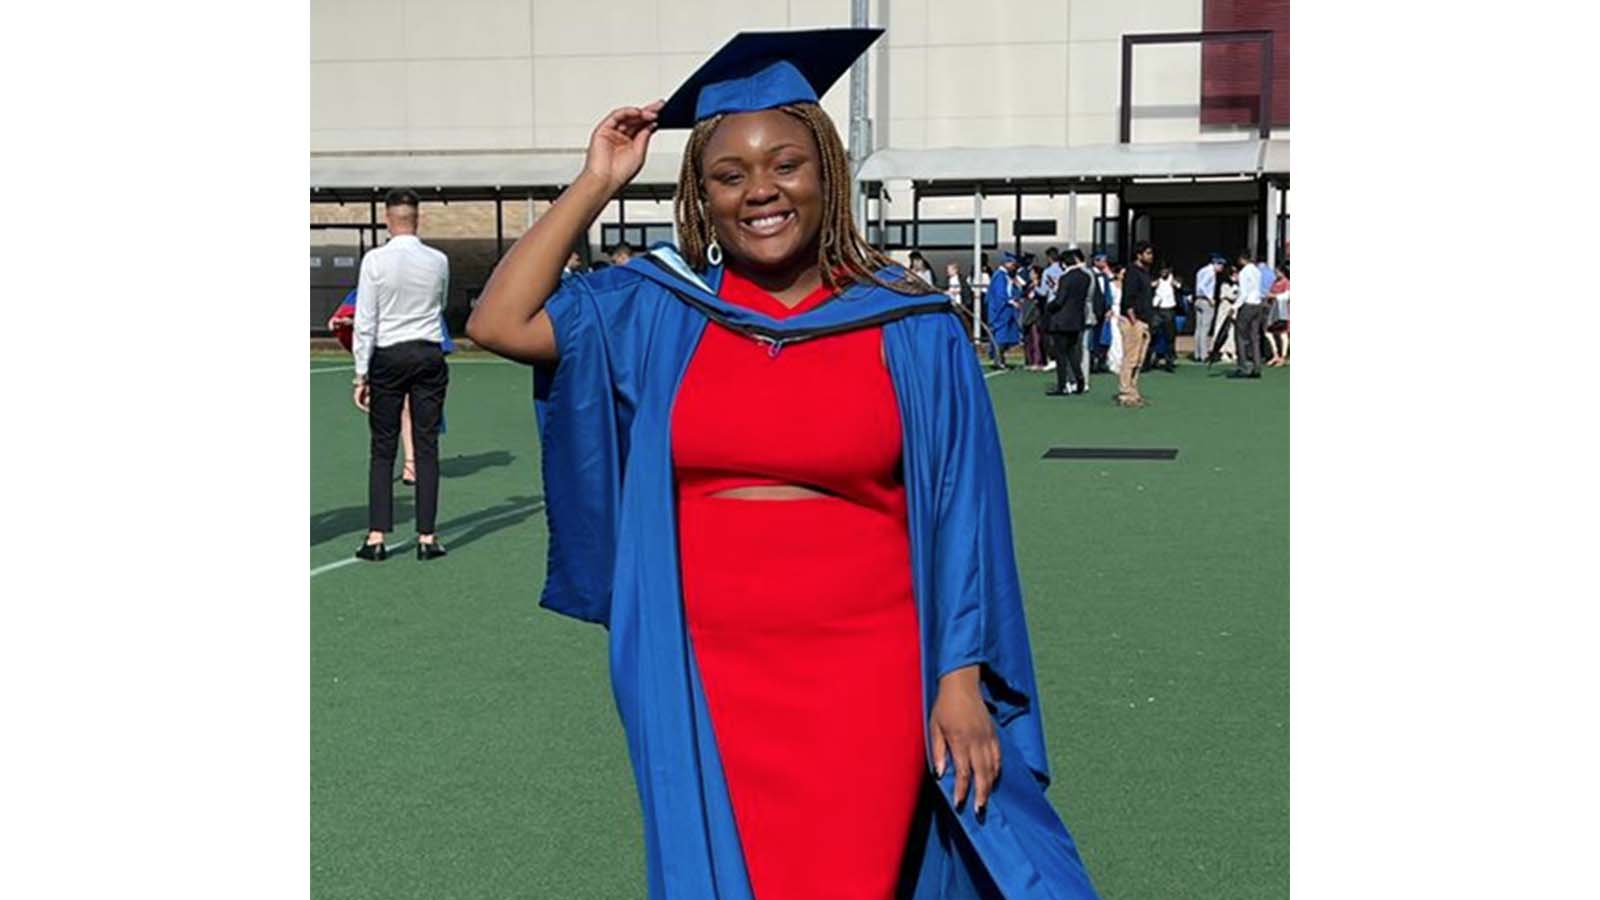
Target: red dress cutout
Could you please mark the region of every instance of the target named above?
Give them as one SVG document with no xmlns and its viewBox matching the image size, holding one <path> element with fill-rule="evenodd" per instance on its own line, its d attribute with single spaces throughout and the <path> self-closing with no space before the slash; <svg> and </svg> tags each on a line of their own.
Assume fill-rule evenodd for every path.
<svg viewBox="0 0 1600 900">
<path fill-rule="evenodd" d="M 763 344 L 711 322 L 695 352 L 675 400 L 672 427 L 684 600 L 690 638 L 708 705 L 756 900 L 884 899 L 893 893 L 925 770 L 917 619 L 912 587 L 898 407 L 882 354 L 879 327 L 787 344 L 775 358 Z M 780 319 L 814 307 L 831 295 L 822 287 L 791 310 L 756 286 L 727 272 L 720 297 Z M 790 500 L 712 497 L 737 486 L 804 485 L 830 496 Z"/>
</svg>

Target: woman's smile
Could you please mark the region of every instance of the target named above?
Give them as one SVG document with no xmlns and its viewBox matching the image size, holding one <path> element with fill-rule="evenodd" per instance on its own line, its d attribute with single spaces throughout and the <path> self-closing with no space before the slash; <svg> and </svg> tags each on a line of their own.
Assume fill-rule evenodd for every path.
<svg viewBox="0 0 1600 900">
<path fill-rule="evenodd" d="M 765 213 L 759 216 L 739 219 L 741 229 L 757 238 L 767 238 L 775 236 L 784 231 L 798 217 L 793 209 L 788 209 L 769 213 Z"/>
</svg>

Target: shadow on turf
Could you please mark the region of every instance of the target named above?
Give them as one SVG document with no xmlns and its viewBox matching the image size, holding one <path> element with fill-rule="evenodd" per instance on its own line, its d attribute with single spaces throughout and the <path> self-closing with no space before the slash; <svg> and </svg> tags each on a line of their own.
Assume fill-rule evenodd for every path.
<svg viewBox="0 0 1600 900">
<path fill-rule="evenodd" d="M 364 534 L 367 529 L 368 511 L 366 504 L 312 513 L 310 522 L 311 546 L 315 547 L 332 539 L 348 536 L 353 540 L 356 535 Z M 396 523 L 414 521 L 414 506 L 410 500 L 397 497 L 393 511 Z"/>
<path fill-rule="evenodd" d="M 517 457 L 503 449 L 470 455 L 459 455 L 440 461 L 440 474 L 442 478 L 455 478 L 469 476 L 488 468 L 510 465 Z"/>
<path fill-rule="evenodd" d="M 493 533 L 518 524 L 543 511 L 544 507 L 543 497 L 538 495 L 511 496 L 500 504 L 440 523 L 439 532 L 449 549 L 457 550 Z"/>
<path fill-rule="evenodd" d="M 492 507 L 438 522 L 438 532 L 448 539 L 450 548 L 463 546 L 502 529 L 521 523 L 544 508 L 542 496 L 534 495 L 512 496 Z M 363 504 L 313 513 L 310 525 L 312 547 L 339 538 L 356 539 L 367 531 L 367 506 Z M 397 534 L 407 531 L 406 526 L 414 521 L 414 505 L 410 500 L 397 497 L 393 512 Z"/>
<path fill-rule="evenodd" d="M 310 522 L 310 545 L 314 547 L 336 538 L 364 533 L 367 525 L 367 506 L 363 504 L 313 513 Z M 516 458 L 514 454 L 501 450 L 468 455 L 459 455 L 440 461 L 440 478 L 457 478 L 469 476 L 488 468 L 510 465 Z M 395 487 L 394 519 L 398 523 L 413 521 L 415 513 L 413 489 L 397 483 Z M 493 515 L 506 510 L 498 507 L 492 509 L 486 514 Z M 540 502 L 542 507 L 542 498 L 523 498 L 524 500 Z M 441 524 L 441 530 L 447 529 L 449 524 Z M 400 476 L 397 465 L 396 480 Z"/>
</svg>

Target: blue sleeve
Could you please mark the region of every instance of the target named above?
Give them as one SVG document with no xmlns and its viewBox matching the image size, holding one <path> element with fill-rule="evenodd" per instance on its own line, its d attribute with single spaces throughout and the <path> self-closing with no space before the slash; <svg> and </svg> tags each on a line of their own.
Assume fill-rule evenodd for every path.
<svg viewBox="0 0 1600 900">
<path fill-rule="evenodd" d="M 1036 702 L 1037 690 L 1013 540 L 1003 456 L 992 404 L 983 374 L 958 326 L 939 365 L 949 368 L 949 389 L 934 415 L 941 421 L 935 431 L 943 441 L 936 472 L 938 504 L 933 538 L 935 575 L 933 596 L 937 617 L 937 672 L 940 676 L 963 666 L 980 663 L 982 688 L 1000 726 L 1008 726 L 1027 763 L 1043 783 L 1048 781 L 1049 769 Z"/>
<path fill-rule="evenodd" d="M 444 354 L 449 354 L 453 353 L 455 348 L 445 315 L 441 312 L 440 317 L 440 323 L 442 335 L 441 349 Z"/>
<path fill-rule="evenodd" d="M 984 317 L 992 321 L 998 315 L 1009 299 L 1009 279 L 1001 273 L 997 272 L 991 278 L 987 291 L 985 303 Z"/>
<path fill-rule="evenodd" d="M 542 451 L 541 464 L 549 542 L 546 580 L 539 605 L 565 615 L 600 624 L 609 623 L 612 575 L 623 471 L 627 457 L 627 434 L 632 416 L 639 359 L 645 342 L 639 296 L 643 279 L 632 277 L 575 276 L 564 279 L 546 305 L 554 329 L 560 361 L 553 367 L 535 367 L 535 398 Z"/>
</svg>

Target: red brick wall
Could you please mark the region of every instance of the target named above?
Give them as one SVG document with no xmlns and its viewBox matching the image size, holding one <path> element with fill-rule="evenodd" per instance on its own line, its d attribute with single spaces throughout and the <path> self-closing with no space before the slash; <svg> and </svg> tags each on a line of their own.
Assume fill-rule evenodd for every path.
<svg viewBox="0 0 1600 900">
<path fill-rule="evenodd" d="M 1255 124 L 1259 105 L 1260 49 L 1258 44 L 1207 44 L 1202 49 L 1202 86 L 1201 125 Z M 1274 62 L 1272 74 L 1272 121 L 1275 126 L 1288 126 L 1290 122 L 1289 0 L 1204 0 L 1203 23 L 1204 30 L 1269 29 L 1274 32 Z"/>
</svg>

